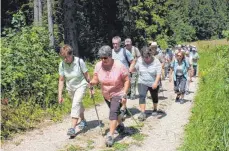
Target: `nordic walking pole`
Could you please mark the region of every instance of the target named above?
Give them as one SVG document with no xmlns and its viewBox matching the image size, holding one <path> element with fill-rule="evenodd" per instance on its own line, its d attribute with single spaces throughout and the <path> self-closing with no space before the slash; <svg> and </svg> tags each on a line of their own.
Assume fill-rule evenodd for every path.
<svg viewBox="0 0 229 151">
<path fill-rule="evenodd" d="M 102 136 L 103 134 L 102 130 L 101 125 L 102 127 L 99 117 L 98 112 L 96 106 L 94 95 L 92 92 L 93 91 L 93 87 L 90 87 L 91 97 L 92 101 L 93 99 L 94 106 L 96 113 L 98 121 L 98 124 L 100 128 L 101 134 Z"/>
<path fill-rule="evenodd" d="M 130 112 L 128 108 L 125 109 L 129 112 L 129 113 L 131 116 L 131 117 L 139 127 L 140 127 L 139 123 L 137 121 L 133 116 L 131 112 Z"/>
</svg>

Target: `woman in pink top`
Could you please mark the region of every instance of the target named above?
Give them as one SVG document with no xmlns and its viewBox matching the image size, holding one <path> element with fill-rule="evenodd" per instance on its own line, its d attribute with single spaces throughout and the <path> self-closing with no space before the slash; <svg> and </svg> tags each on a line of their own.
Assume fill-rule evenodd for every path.
<svg viewBox="0 0 229 151">
<path fill-rule="evenodd" d="M 90 83 L 93 85 L 95 85 L 99 83 L 101 84 L 102 91 L 105 101 L 110 109 L 110 113 L 109 117 L 110 123 L 110 131 L 107 136 L 106 141 L 106 145 L 108 146 L 112 146 L 114 142 L 113 133 L 114 135 L 115 129 L 120 133 L 124 130 L 124 126 L 121 120 L 120 113 L 120 109 L 122 105 L 122 103 L 126 102 L 127 93 L 130 86 L 129 73 L 128 69 L 123 65 L 120 61 L 112 59 L 112 49 L 107 45 L 100 47 L 98 54 L 101 60 L 101 61 L 96 64 L 94 72 L 93 78 Z"/>
</svg>

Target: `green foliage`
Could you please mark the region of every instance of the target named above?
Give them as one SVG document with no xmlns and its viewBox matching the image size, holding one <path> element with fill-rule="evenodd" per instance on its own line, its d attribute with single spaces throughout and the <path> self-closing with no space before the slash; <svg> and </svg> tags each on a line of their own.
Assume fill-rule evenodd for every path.
<svg viewBox="0 0 229 151">
<path fill-rule="evenodd" d="M 2 54 L 1 52 L 2 63 L 1 69 L 2 73 L 2 80 L 1 84 L 2 86 L 1 93 L 3 98 L 7 98 L 11 101 L 9 103 L 13 105 L 17 105 L 21 103 L 22 100 L 29 100 L 30 96 L 34 96 L 36 103 L 45 108 L 53 104 L 53 103 L 56 98 L 56 93 L 53 93 L 53 88 L 58 86 L 56 81 L 58 77 L 57 73 L 59 59 L 55 52 L 48 50 L 48 36 L 47 31 L 43 28 L 35 28 L 27 27 L 22 29 L 22 32 L 18 33 L 12 37 L 6 38 L 2 38 Z"/>
<path fill-rule="evenodd" d="M 186 132 L 185 139 L 184 143 L 180 149 L 185 151 L 187 150 L 191 151 L 202 150 L 229 150 L 229 123 L 228 125 L 229 118 L 229 114 L 227 114 L 229 109 L 229 65 L 229 46 L 219 46 L 211 48 L 208 46 L 206 46 L 205 50 L 201 51 L 200 54 L 201 60 L 199 61 L 200 71 L 200 81 L 198 93 L 195 99 L 195 105 L 192 111 L 192 116 L 189 123 L 186 128 Z"/>
<path fill-rule="evenodd" d="M 228 42 L 229 40 L 229 30 L 225 31 L 223 31 L 224 38 L 225 36 Z"/>
<path fill-rule="evenodd" d="M 5 114 L 1 114 L 1 138 L 4 139 L 15 133 L 35 127 L 37 123 L 46 118 L 56 121 L 61 119 L 63 115 L 69 112 L 71 108 L 71 102 L 65 93 L 64 96 L 65 100 L 63 104 L 59 105 L 57 100 L 58 78 L 58 67 L 60 59 L 56 53 L 48 47 L 49 43 L 47 30 L 42 27 L 23 27 L 21 31 L 13 34 L 15 36 L 7 36 L 1 39 L 1 46 L 2 50 L 1 55 L 2 60 L 1 63 L 1 96 L 2 100 L 7 100 L 6 104 L 2 106 L 1 111 Z M 86 108 L 93 105 L 93 102 L 87 93 L 83 101 Z M 98 102 L 103 100 L 97 88 L 96 90 L 95 101 Z M 93 63 L 86 63 L 89 69 L 89 72 L 92 76 L 93 67 Z"/>
<path fill-rule="evenodd" d="M 58 64 L 59 60 L 57 55 L 52 51 L 48 49 L 48 38 L 47 31 L 43 28 L 37 28 L 25 27 L 21 28 L 21 32 L 13 33 L 9 33 L 6 37 L 1 39 L 2 42 L 1 45 L 2 50 L 1 55 L 2 60 L 1 63 L 1 99 L 8 99 L 7 111 L 10 110 L 12 111 L 2 116 L 3 120 L 2 121 L 1 128 L 3 136 L 6 137 L 12 132 L 16 132 L 20 129 L 24 130 L 30 128 L 34 125 L 33 121 L 39 120 L 38 116 L 42 116 L 42 110 L 40 109 L 45 109 L 55 105 L 57 101 L 56 100 L 57 92 L 53 90 L 57 89 L 57 81 L 58 77 L 57 72 Z M 15 25 L 18 24 L 17 19 L 14 20 Z M 20 18 L 20 14 L 16 17 Z"/>
</svg>

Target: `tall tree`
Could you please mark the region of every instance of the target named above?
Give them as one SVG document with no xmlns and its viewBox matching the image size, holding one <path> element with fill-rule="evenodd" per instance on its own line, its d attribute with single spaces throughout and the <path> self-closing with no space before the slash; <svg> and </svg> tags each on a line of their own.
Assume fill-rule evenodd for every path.
<svg viewBox="0 0 229 151">
<path fill-rule="evenodd" d="M 42 24 L 42 5 L 41 0 L 34 0 L 34 24 L 37 26 L 41 26 Z"/>
<path fill-rule="evenodd" d="M 48 22 L 49 36 L 50 44 L 49 45 L 53 47 L 54 45 L 54 35 L 53 30 L 54 32 L 53 28 L 53 24 L 52 13 L 52 5 L 51 0 L 47 0 L 47 4 L 48 18 Z"/>
<path fill-rule="evenodd" d="M 75 18 L 76 13 L 75 13 L 77 10 L 77 6 L 75 1 L 73 0 L 64 0 L 63 4 L 64 14 L 64 23 L 63 21 L 64 29 L 64 43 L 71 45 L 71 46 L 73 49 L 73 54 L 78 56 L 79 55 L 78 44 L 78 37 L 77 24 L 77 20 Z"/>
<path fill-rule="evenodd" d="M 38 6 L 39 8 L 38 1 L 39 0 L 34 0 L 34 24 L 37 25 L 38 25 L 39 19 L 39 13 Z"/>
<path fill-rule="evenodd" d="M 42 26 L 42 0 L 38 0 L 38 13 L 39 17 L 38 15 L 38 20 L 39 26 Z"/>
</svg>

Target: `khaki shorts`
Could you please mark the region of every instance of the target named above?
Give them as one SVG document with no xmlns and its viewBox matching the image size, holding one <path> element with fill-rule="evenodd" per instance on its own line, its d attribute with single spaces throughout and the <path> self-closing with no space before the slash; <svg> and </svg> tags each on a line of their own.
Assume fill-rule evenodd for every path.
<svg viewBox="0 0 229 151">
<path fill-rule="evenodd" d="M 83 101 L 83 98 L 85 94 L 87 87 L 86 85 L 84 86 L 79 87 L 76 91 L 68 91 L 69 94 L 72 100 L 71 116 L 71 117 L 75 118 L 79 118 L 81 113 L 83 113 L 85 109 L 84 109 L 82 101 Z"/>
</svg>

